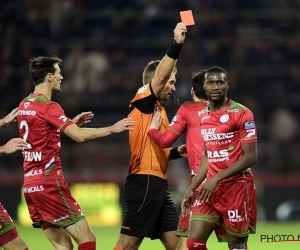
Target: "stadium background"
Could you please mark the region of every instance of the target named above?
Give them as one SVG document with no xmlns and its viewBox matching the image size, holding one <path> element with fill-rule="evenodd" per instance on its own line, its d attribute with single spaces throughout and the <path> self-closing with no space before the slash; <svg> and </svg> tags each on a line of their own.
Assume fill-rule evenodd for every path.
<svg viewBox="0 0 300 250">
<path fill-rule="evenodd" d="M 230 86 L 229 97 L 249 107 L 254 113 L 258 131 L 259 160 L 253 169 L 256 180 L 259 209 L 259 221 L 300 221 L 300 144 L 299 140 L 300 72 L 300 4 L 299 0 L 215 0 L 171 0 L 108 0 L 53 0 L 49 1 L 31 0 L 0 0 L 0 64 L 1 68 L 0 89 L 1 100 L 0 117 L 5 115 L 34 89 L 28 73 L 27 65 L 29 59 L 35 56 L 48 56 L 57 55 L 63 59 L 62 72 L 64 79 L 62 83 L 62 92 L 53 96 L 53 100 L 58 101 L 70 118 L 83 111 L 94 111 L 95 117 L 89 127 L 108 126 L 127 115 L 129 102 L 142 82 L 141 73 L 148 61 L 162 58 L 171 42 L 174 27 L 180 20 L 179 11 L 192 9 L 196 25 L 188 27 L 187 38 L 179 61 L 175 96 L 182 102 L 190 100 L 190 77 L 192 72 L 215 65 L 223 67 L 228 71 Z M 122 200 L 120 195 L 129 163 L 128 137 L 126 132 L 96 141 L 79 144 L 62 135 L 61 155 L 65 176 L 76 197 L 90 215 L 90 221 L 97 226 L 118 225 L 121 218 Z M 21 190 L 23 177 L 21 153 L 0 157 L 1 174 L 0 179 L 0 200 L 15 220 L 27 224 L 26 209 L 22 201 Z M 189 174 L 186 160 L 182 159 L 171 163 L 169 175 L 170 188 L 175 201 L 179 203 L 189 183 Z M 11 125 L 0 133 L 1 144 L 18 135 L 16 125 Z M 171 101 L 165 104 L 170 120 L 179 107 Z M 183 137 L 175 145 L 185 142 Z"/>
</svg>

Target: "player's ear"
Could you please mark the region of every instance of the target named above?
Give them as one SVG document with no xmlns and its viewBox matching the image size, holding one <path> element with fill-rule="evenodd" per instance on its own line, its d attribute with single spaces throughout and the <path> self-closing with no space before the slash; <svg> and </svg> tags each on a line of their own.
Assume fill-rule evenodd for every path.
<svg viewBox="0 0 300 250">
<path fill-rule="evenodd" d="M 227 86 L 227 91 L 229 88 L 229 81 L 226 82 Z"/>
<path fill-rule="evenodd" d="M 191 96 L 193 97 L 195 94 L 192 86 L 191 91 Z"/>
<path fill-rule="evenodd" d="M 50 83 L 52 80 L 52 74 L 50 73 L 48 73 L 46 77 L 46 78 Z"/>
</svg>

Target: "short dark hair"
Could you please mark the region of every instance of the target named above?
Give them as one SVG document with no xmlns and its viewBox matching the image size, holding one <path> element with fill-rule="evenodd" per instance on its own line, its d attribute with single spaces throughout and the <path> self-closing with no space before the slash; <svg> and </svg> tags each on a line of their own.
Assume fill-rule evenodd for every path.
<svg viewBox="0 0 300 250">
<path fill-rule="evenodd" d="M 155 72 L 160 62 L 160 60 L 153 60 L 155 61 L 150 61 L 145 68 L 143 72 L 143 85 L 145 85 L 151 83 L 153 78 L 154 78 Z M 177 69 L 175 66 L 173 71 L 176 75 L 177 72 Z"/>
<path fill-rule="evenodd" d="M 205 75 L 207 72 L 206 68 L 197 72 L 193 72 L 191 77 L 192 87 L 197 98 L 202 99 L 208 100 L 206 99 L 208 99 L 203 88 L 203 84 Z"/>
<path fill-rule="evenodd" d="M 35 86 L 39 84 L 44 82 L 46 77 L 48 73 L 54 74 L 55 72 L 54 64 L 56 64 L 60 65 L 63 61 L 59 58 L 54 56 L 52 57 L 45 57 L 39 56 L 41 57 L 36 57 L 29 60 L 29 66 L 28 64 L 29 69 L 29 73 L 32 79 Z"/>
<path fill-rule="evenodd" d="M 206 73 L 213 73 L 211 72 L 218 73 L 224 73 L 226 76 L 227 79 L 227 73 L 223 68 L 216 66 L 215 66 L 208 68 L 206 71 Z"/>
</svg>

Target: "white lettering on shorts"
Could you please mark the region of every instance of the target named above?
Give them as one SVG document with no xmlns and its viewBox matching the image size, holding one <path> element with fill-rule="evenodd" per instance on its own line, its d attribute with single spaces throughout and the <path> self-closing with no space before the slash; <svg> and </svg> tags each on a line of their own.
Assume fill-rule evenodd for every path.
<svg viewBox="0 0 300 250">
<path fill-rule="evenodd" d="M 234 222 L 241 222 L 245 220 L 246 219 L 238 214 L 238 210 L 228 210 L 228 215 L 229 221 Z"/>
<path fill-rule="evenodd" d="M 63 220 L 69 217 L 70 216 L 66 215 L 64 216 L 63 216 L 59 218 L 53 220 L 53 222 L 58 222 Z"/>
<path fill-rule="evenodd" d="M 44 189 L 43 185 L 38 185 L 40 186 L 25 187 L 24 188 L 24 193 L 29 193 L 40 192 L 44 191 Z"/>
</svg>

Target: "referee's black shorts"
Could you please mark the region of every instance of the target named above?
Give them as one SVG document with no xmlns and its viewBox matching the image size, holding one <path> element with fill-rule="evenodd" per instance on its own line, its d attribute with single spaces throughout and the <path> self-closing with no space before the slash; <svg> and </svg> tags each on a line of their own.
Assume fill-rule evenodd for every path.
<svg viewBox="0 0 300 250">
<path fill-rule="evenodd" d="M 136 174 L 131 174 L 126 179 L 124 187 L 125 212 L 121 229 L 121 233 L 126 235 L 140 237 L 147 237 L 153 239 L 157 239 L 161 237 L 164 232 L 172 231 L 176 231 L 178 223 L 178 217 L 173 200 L 171 198 L 168 188 L 167 180 L 152 175 Z"/>
</svg>

